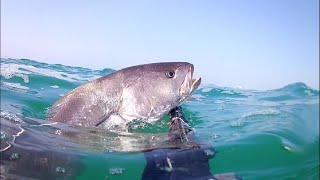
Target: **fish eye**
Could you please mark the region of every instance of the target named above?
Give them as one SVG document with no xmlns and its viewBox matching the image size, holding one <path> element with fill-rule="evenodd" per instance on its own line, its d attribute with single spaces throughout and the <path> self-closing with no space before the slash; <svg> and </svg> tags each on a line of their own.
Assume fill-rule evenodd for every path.
<svg viewBox="0 0 320 180">
<path fill-rule="evenodd" d="M 167 78 L 173 78 L 175 75 L 175 71 L 171 70 L 169 71 L 167 71 L 165 75 L 166 75 Z"/>
</svg>

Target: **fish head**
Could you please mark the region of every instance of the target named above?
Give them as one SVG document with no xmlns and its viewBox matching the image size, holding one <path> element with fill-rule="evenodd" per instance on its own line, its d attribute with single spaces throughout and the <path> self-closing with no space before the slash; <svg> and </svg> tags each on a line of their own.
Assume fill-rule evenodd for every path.
<svg viewBox="0 0 320 180">
<path fill-rule="evenodd" d="M 124 100 L 127 109 L 131 109 L 131 114 L 135 114 L 136 117 L 141 117 L 144 119 L 153 119 L 157 120 L 167 113 L 173 108 L 181 104 L 197 89 L 201 82 L 201 78 L 197 78 L 193 79 L 194 67 L 193 65 L 187 62 L 165 62 L 161 63 L 157 63 L 141 65 L 132 67 L 126 70 L 127 76 L 126 84 L 130 84 L 125 92 Z"/>
</svg>

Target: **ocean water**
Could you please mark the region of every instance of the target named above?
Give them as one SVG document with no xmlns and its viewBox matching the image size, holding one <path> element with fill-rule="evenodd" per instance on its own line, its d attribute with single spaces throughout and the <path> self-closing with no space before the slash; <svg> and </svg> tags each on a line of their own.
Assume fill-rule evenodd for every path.
<svg viewBox="0 0 320 180">
<path fill-rule="evenodd" d="M 94 128 L 80 128 L 44 120 L 46 110 L 60 97 L 74 88 L 86 82 L 112 72 L 112 69 L 94 70 L 84 68 L 42 63 L 26 59 L 1 59 L 1 178 L 8 179 L 140 179 L 147 163 L 143 151 L 149 148 L 166 148 L 170 146 L 167 134 L 169 127 L 169 118 L 166 116 L 154 124 L 134 123 L 134 132 L 128 133 L 112 132 Z M 249 90 L 209 85 L 202 85 L 183 106 L 184 113 L 194 131 L 193 142 L 212 147 L 218 152 L 208 161 L 211 174 L 233 173 L 244 179 L 319 179 L 319 90 L 312 89 L 303 83 L 294 83 L 277 89 L 264 91 Z"/>
</svg>

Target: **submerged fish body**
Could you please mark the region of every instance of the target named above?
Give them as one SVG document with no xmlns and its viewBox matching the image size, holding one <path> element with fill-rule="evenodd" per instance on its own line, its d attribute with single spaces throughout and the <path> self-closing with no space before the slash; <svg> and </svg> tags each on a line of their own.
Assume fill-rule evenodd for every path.
<svg viewBox="0 0 320 180">
<path fill-rule="evenodd" d="M 164 63 L 157 63 L 141 65 L 126 68 L 112 73 L 83 85 L 73 90 L 54 103 L 47 113 L 47 119 L 49 120 L 84 126 L 97 126 L 103 128 L 109 129 L 117 127 L 120 128 L 126 128 L 128 123 L 136 119 L 142 120 L 148 122 L 152 122 L 159 119 L 166 114 L 173 108 L 184 102 L 199 85 L 202 79 L 192 79 L 194 68 L 192 64 L 185 62 L 168 62 Z"/>
</svg>

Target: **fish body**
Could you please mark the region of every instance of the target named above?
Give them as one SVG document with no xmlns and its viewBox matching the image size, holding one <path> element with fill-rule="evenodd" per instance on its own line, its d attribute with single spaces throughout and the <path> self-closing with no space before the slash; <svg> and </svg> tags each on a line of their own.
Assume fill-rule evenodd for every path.
<svg viewBox="0 0 320 180">
<path fill-rule="evenodd" d="M 107 129 L 120 128 L 126 128 L 129 123 L 136 119 L 148 122 L 153 122 L 168 114 L 171 109 L 182 104 L 195 90 L 200 84 L 202 78 L 192 79 L 194 68 L 192 64 L 185 62 L 165 62 L 163 63 L 156 63 L 133 66 L 117 71 L 82 85 L 65 95 L 53 104 L 46 115 L 46 119 L 54 121 L 89 127 L 95 126 Z"/>
</svg>

